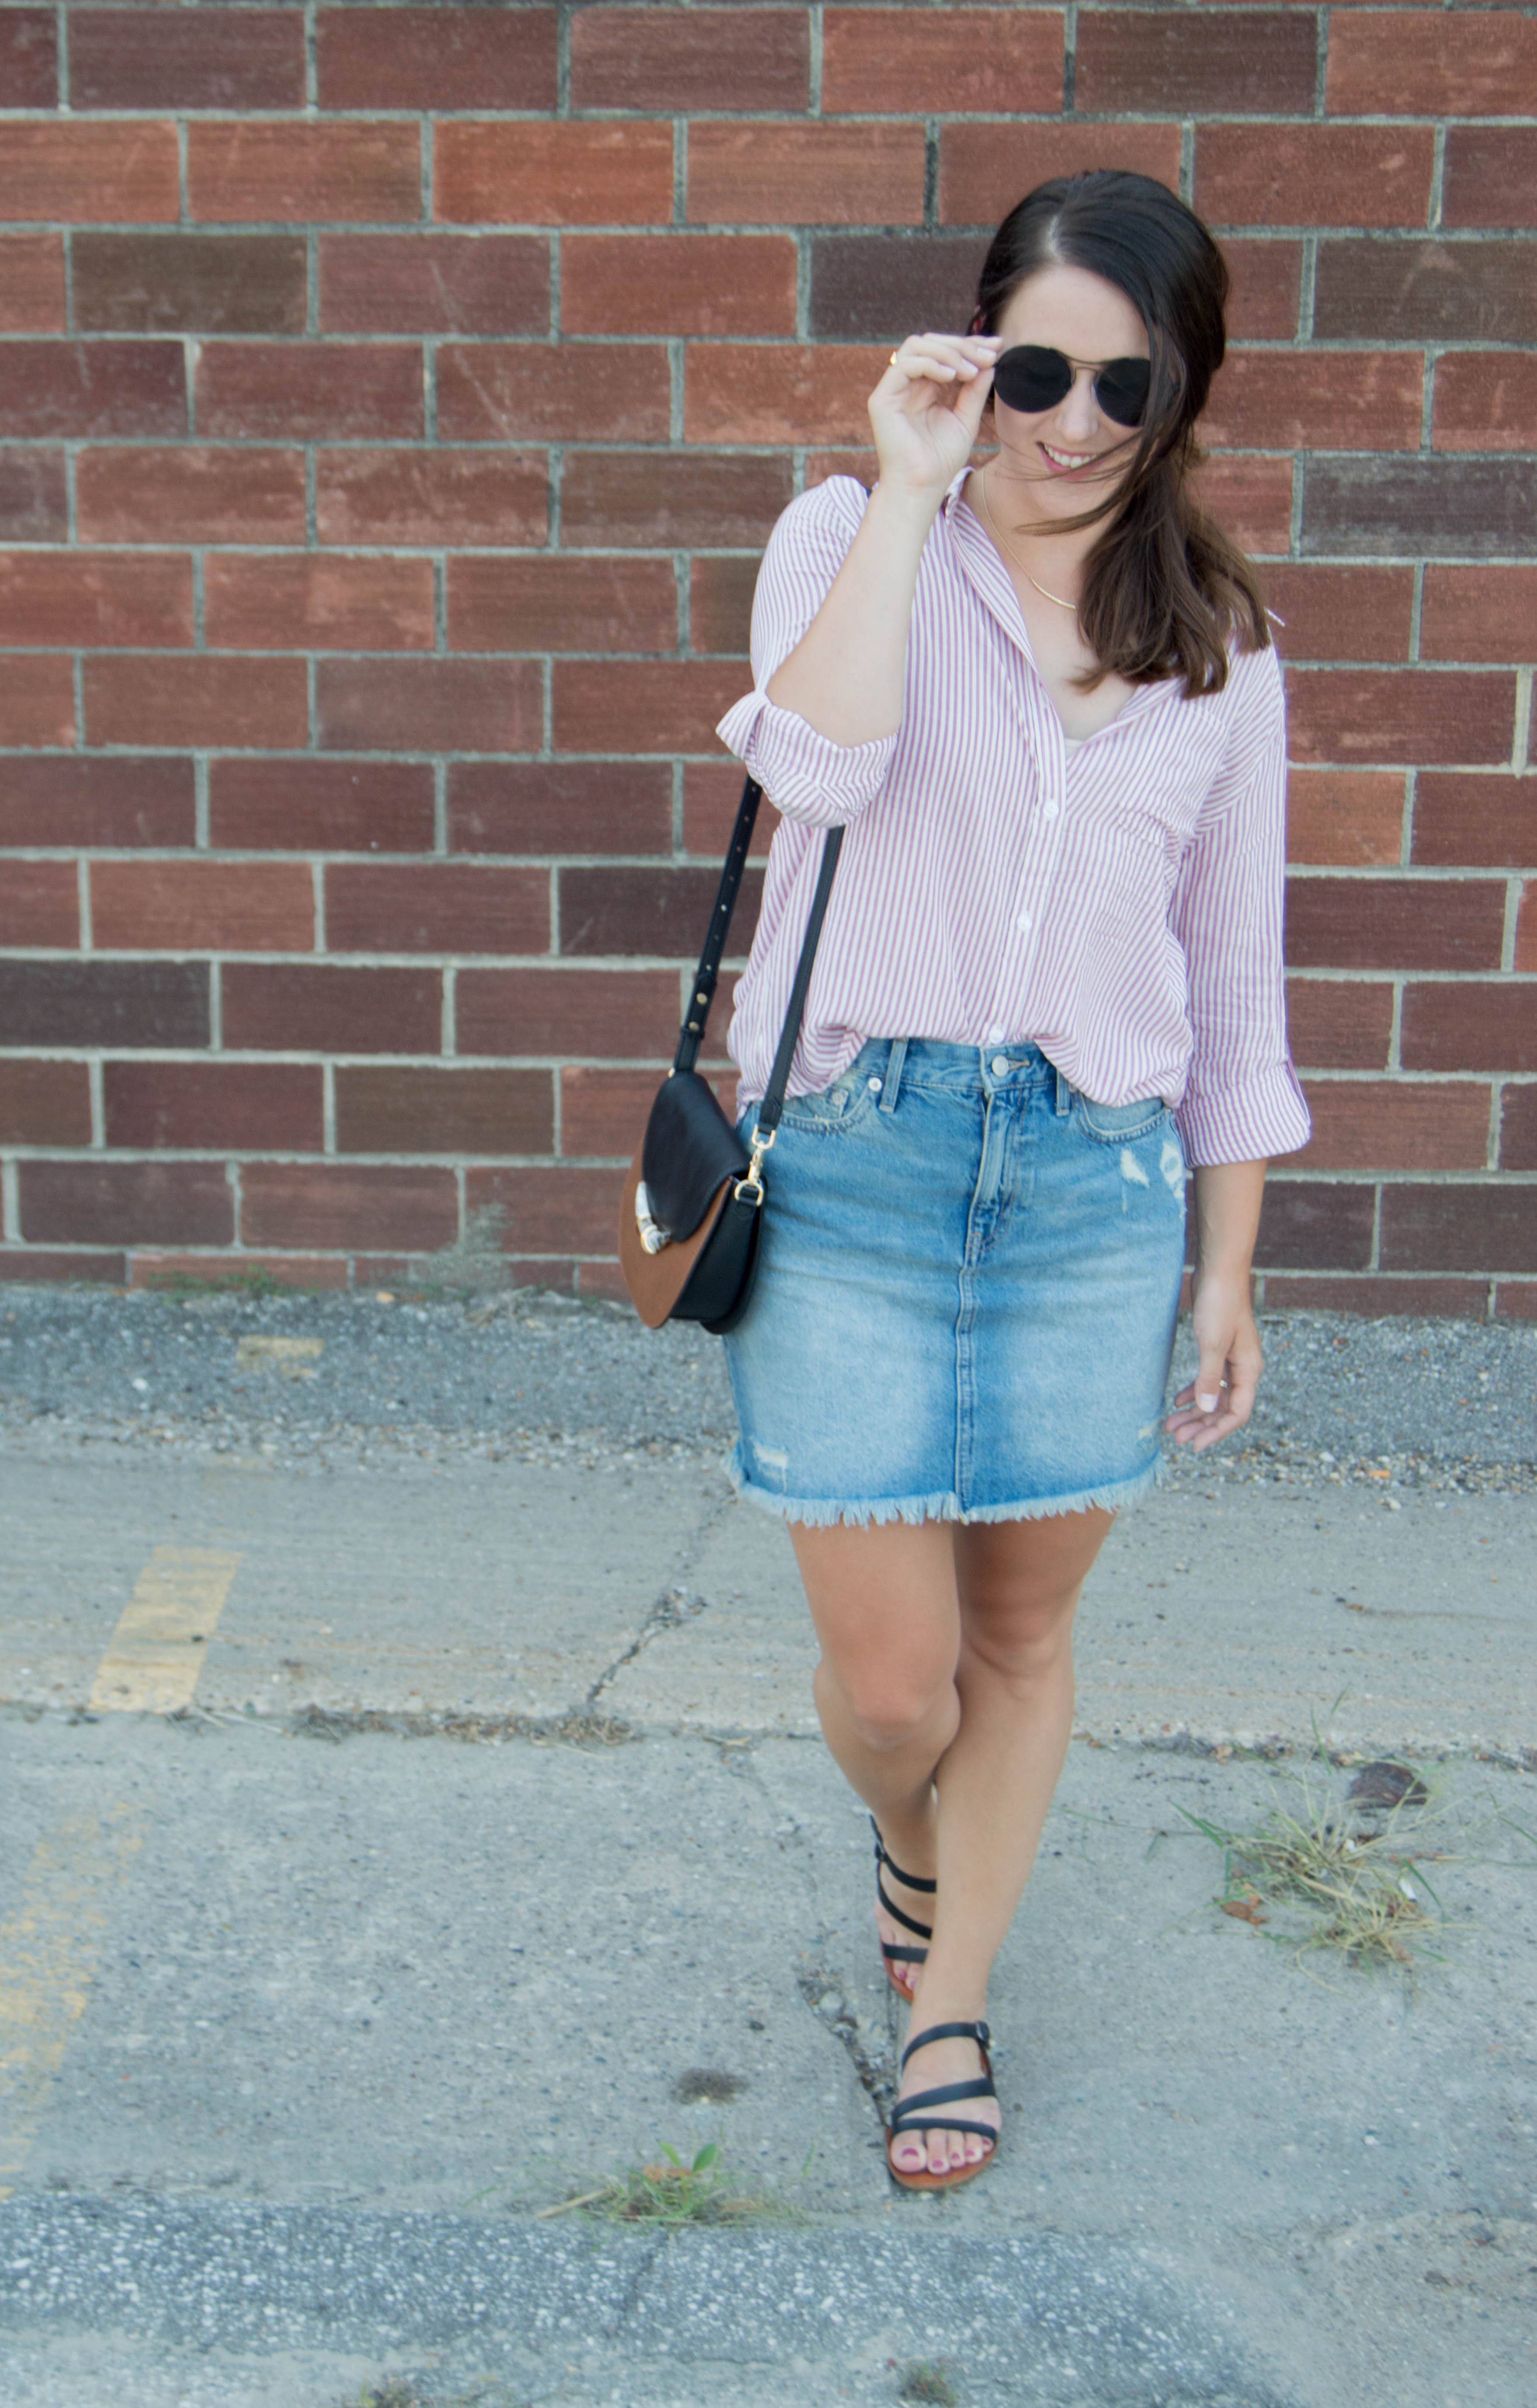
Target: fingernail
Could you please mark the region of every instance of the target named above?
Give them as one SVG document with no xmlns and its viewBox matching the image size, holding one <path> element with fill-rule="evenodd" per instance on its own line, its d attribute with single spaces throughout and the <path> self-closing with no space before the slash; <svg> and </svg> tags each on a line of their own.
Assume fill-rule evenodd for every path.
<svg viewBox="0 0 1537 2408">
<path fill-rule="evenodd" d="M 1198 1395 L 1197 1401 L 1200 1410 L 1207 1412 L 1215 1412 L 1220 1399 L 1216 1394 L 1212 1395 Z"/>
</svg>

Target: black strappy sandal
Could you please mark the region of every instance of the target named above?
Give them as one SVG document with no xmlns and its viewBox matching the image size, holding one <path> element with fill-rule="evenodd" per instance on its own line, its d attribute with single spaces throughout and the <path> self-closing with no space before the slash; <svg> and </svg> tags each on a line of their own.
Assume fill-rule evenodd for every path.
<svg viewBox="0 0 1537 2408">
<path fill-rule="evenodd" d="M 892 2114 L 886 2140 L 886 2160 L 892 2179 L 904 2187 L 916 2190 L 934 2190 L 956 2186 L 979 2173 L 995 2157 L 1001 2133 L 990 2125 L 937 2114 L 931 2111 L 964 2100 L 997 2097 L 989 2058 L 990 2031 L 986 2023 L 950 2022 L 931 2027 L 911 2038 L 901 2055 L 901 2071 L 915 2051 L 937 2039 L 954 2037 L 972 2039 L 981 2050 L 984 2074 L 968 2081 L 940 2086 L 901 2101 Z M 980 2158 L 941 2173 L 904 2171 L 893 2161 L 893 2144 L 911 2130 L 936 2129 L 978 2135 L 992 2144 Z"/>
<path fill-rule="evenodd" d="M 932 1925 L 922 1924 L 890 1900 L 882 1879 L 882 1868 L 889 1868 L 895 1879 L 912 1890 L 931 1895 L 937 1892 L 937 1881 L 911 1876 L 901 1870 L 889 1856 L 873 1815 L 869 1819 L 874 1835 L 878 1897 L 883 1910 L 903 1928 L 926 1942 L 932 1938 Z M 881 1942 L 888 1982 L 911 2006 L 914 1993 L 895 1975 L 894 1965 L 906 1962 L 919 1967 L 927 1961 L 927 1948 Z"/>
</svg>

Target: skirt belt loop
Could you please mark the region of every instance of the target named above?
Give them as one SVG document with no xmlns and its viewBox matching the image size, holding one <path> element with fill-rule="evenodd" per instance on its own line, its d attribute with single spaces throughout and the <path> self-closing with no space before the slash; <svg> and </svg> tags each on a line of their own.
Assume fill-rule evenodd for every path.
<svg viewBox="0 0 1537 2408">
<path fill-rule="evenodd" d="M 907 1038 L 898 1038 L 892 1041 L 879 1108 L 882 1112 L 892 1113 L 896 1109 L 908 1044 Z"/>
<path fill-rule="evenodd" d="M 1072 1089 L 1070 1082 L 1060 1068 L 1056 1068 L 1056 1112 L 1058 1117 L 1066 1116 L 1070 1112 Z"/>
</svg>

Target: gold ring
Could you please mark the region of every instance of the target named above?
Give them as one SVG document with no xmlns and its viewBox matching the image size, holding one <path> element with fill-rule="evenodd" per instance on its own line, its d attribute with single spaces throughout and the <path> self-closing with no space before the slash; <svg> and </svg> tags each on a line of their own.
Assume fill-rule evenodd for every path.
<svg viewBox="0 0 1537 2408">
<path fill-rule="evenodd" d="M 891 352 L 888 365 L 893 366 L 897 365 L 898 360 L 898 351 L 895 350 Z"/>
</svg>

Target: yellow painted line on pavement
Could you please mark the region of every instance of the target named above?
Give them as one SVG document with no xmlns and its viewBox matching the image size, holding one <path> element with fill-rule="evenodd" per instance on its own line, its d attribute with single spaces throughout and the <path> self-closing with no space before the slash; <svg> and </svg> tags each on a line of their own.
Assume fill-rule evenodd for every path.
<svg viewBox="0 0 1537 2408">
<path fill-rule="evenodd" d="M 8 2197 L 21 2172 L 75 2027 L 82 2015 L 115 1898 L 144 1837 L 144 1809 L 120 1803 L 100 1815 L 86 1812 L 71 1815 L 38 1840 L 22 1883 L 20 1902 L 0 1920 L 0 2198 Z"/>
<path fill-rule="evenodd" d="M 92 1712 L 130 1711 L 171 1713 L 191 1702 L 210 1639 L 241 1558 L 237 1552 L 158 1546 L 144 1568 L 97 1669 L 87 1709 Z"/>
</svg>

